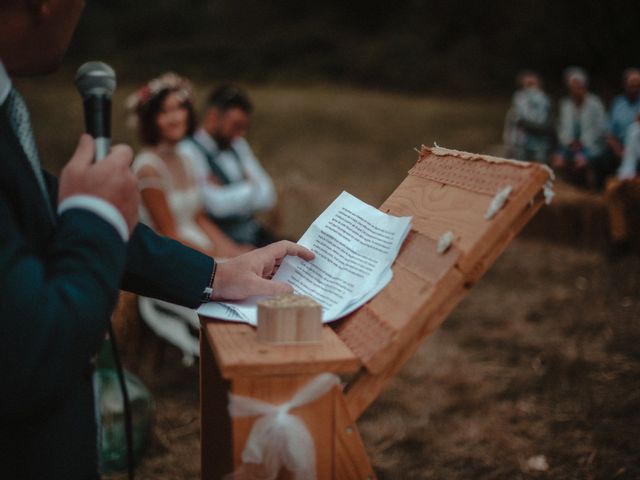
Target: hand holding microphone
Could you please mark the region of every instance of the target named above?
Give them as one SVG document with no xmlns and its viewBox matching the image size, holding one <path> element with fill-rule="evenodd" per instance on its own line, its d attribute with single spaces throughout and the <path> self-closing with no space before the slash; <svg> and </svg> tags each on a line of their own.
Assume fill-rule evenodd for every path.
<svg viewBox="0 0 640 480">
<path fill-rule="evenodd" d="M 73 195 L 91 195 L 105 200 L 118 209 L 123 216 L 131 233 L 138 220 L 139 195 L 136 176 L 130 170 L 133 154 L 131 148 L 125 145 L 117 145 L 110 149 L 110 119 L 111 97 L 116 85 L 115 74 L 109 66 L 100 62 L 89 62 L 80 67 L 76 76 L 76 85 L 84 100 L 85 123 L 88 134 L 83 134 L 71 159 L 61 172 L 58 199 L 59 203 Z"/>
<path fill-rule="evenodd" d="M 123 145 L 117 145 L 112 148 L 107 156 L 98 163 L 93 163 L 95 152 L 95 141 L 87 134 L 83 134 L 71 159 L 63 169 L 60 176 L 59 191 L 59 203 L 73 195 L 89 195 L 100 198 L 108 202 L 118 209 L 124 218 L 131 233 L 138 220 L 138 214 L 139 194 L 137 186 L 137 179 L 130 169 L 133 153 L 130 147 Z"/>
</svg>

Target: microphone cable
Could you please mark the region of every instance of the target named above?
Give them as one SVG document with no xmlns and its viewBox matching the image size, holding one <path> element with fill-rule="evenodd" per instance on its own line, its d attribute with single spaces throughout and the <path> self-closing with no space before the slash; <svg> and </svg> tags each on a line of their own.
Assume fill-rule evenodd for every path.
<svg viewBox="0 0 640 480">
<path fill-rule="evenodd" d="M 111 341 L 112 351 L 123 400 L 124 408 L 125 432 L 127 448 L 127 456 L 128 480 L 135 480 L 135 463 L 133 447 L 133 431 L 131 406 L 125 380 L 124 371 L 122 365 L 116 340 L 113 330 L 112 324 L 110 319 L 108 326 L 108 331 Z"/>
</svg>

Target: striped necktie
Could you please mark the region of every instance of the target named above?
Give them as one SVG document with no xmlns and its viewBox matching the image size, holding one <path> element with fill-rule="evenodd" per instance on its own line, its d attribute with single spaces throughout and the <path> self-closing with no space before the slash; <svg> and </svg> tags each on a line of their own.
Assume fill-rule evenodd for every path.
<svg viewBox="0 0 640 480">
<path fill-rule="evenodd" d="M 37 149 L 33 135 L 28 110 L 23 98 L 15 88 L 12 88 L 6 100 L 6 105 L 10 123 L 15 133 L 32 168 L 41 191 L 44 197 L 50 217 L 54 219 L 49 197 L 45 184 Z"/>
</svg>

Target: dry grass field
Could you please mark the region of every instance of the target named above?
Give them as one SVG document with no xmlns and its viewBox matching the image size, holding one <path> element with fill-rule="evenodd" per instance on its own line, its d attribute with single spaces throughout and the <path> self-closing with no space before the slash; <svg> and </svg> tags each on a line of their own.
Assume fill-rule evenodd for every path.
<svg viewBox="0 0 640 480">
<path fill-rule="evenodd" d="M 640 479 L 640 260 L 636 256 L 612 265 L 598 252 L 562 246 L 539 239 L 515 241 L 434 336 L 430 338 L 358 423 L 379 479 Z M 371 204 L 379 204 L 405 175 L 417 157 L 412 148 L 437 141 L 440 145 L 473 151 L 485 151 L 499 142 L 505 101 L 408 96 L 325 86 L 308 87 L 248 86 L 257 108 L 250 137 L 257 153 L 275 180 L 282 197 L 277 214 L 270 217 L 279 233 L 295 239 L 343 188 Z M 146 356 L 128 355 L 128 366 L 143 377 L 156 397 L 156 419 L 151 444 L 139 468 L 139 479 L 199 479 L 199 441 L 197 367 L 182 368 L 177 351 L 168 351 L 162 369 L 152 369 Z M 68 86 L 70 74 L 60 73 L 44 87 L 34 81 L 19 83 L 31 106 L 43 156 L 51 170 L 58 170 L 72 150 L 82 124 L 77 96 Z M 118 93 L 114 115 L 115 138 L 132 142 L 133 134 L 124 127 L 123 97 L 134 88 L 125 81 Z M 205 86 L 199 83 L 195 88 L 199 98 L 204 98 Z"/>
</svg>

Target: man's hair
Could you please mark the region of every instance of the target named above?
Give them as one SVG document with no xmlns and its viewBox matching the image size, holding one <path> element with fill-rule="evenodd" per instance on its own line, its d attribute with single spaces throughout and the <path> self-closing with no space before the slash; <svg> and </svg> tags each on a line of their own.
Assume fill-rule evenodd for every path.
<svg viewBox="0 0 640 480">
<path fill-rule="evenodd" d="M 233 108 L 238 108 L 248 114 L 252 113 L 253 109 L 252 103 L 246 93 L 239 88 L 233 85 L 223 85 L 213 90 L 209 96 L 206 105 L 208 108 L 213 107 L 218 109 L 223 112 Z"/>
<path fill-rule="evenodd" d="M 516 83 L 517 87 L 520 87 L 525 77 L 530 77 L 528 76 L 535 77 L 538 81 L 538 82 L 542 83 L 542 81 L 541 77 L 539 73 L 531 69 L 521 69 L 517 74 L 516 79 Z"/>
<path fill-rule="evenodd" d="M 565 69 L 563 73 L 564 79 L 567 84 L 573 79 L 577 80 L 585 86 L 588 86 L 589 80 L 588 74 L 583 68 L 575 66 L 570 66 Z"/>
<path fill-rule="evenodd" d="M 147 103 L 143 109 L 138 110 L 138 133 L 143 144 L 151 146 L 157 145 L 161 141 L 160 132 L 157 122 L 157 118 L 162 109 L 163 103 L 167 96 L 175 90 L 169 89 L 164 89 L 156 95 Z M 191 135 L 195 132 L 196 120 L 195 112 L 191 102 L 188 98 L 183 101 L 182 105 L 187 109 L 188 115 L 187 135 Z"/>
</svg>

